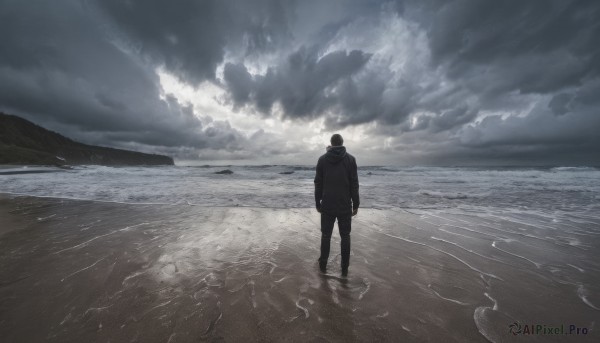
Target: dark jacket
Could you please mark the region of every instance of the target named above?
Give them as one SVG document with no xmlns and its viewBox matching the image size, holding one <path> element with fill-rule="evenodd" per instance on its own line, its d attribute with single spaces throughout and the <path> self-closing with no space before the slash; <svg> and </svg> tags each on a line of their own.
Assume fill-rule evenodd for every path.
<svg viewBox="0 0 600 343">
<path fill-rule="evenodd" d="M 359 198 L 359 186 L 356 161 L 354 157 L 346 152 L 345 146 L 336 146 L 330 148 L 327 153 L 321 156 L 318 161 L 316 169 L 316 175 L 314 180 L 315 188 L 315 195 L 316 207 L 326 214 L 338 216 L 351 215 L 353 209 L 358 209 L 360 203 Z"/>
</svg>

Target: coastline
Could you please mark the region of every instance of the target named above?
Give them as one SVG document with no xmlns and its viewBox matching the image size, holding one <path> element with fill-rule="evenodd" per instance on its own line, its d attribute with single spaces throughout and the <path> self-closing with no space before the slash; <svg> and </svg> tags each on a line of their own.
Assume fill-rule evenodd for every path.
<svg viewBox="0 0 600 343">
<path fill-rule="evenodd" d="M 81 341 L 85 340 L 138 341 L 250 340 L 273 341 L 285 337 L 291 341 L 510 341 L 516 339 L 507 332 L 510 323 L 572 324 L 592 329 L 587 336 L 567 336 L 577 342 L 592 341 L 599 337 L 593 326 L 598 315 L 600 270 L 597 257 L 600 239 L 595 220 L 565 221 L 556 225 L 547 218 L 501 213 L 463 213 L 444 210 L 362 209 L 353 221 L 351 266 L 348 279 L 339 277 L 339 235 L 334 233 L 327 275 L 319 273 L 316 264 L 320 237 L 318 213 L 311 208 L 270 208 L 127 204 L 0 194 L 0 224 L 4 228 L 0 235 L 0 335 L 10 341 Z M 558 227 L 585 237 L 580 245 L 562 241 Z M 565 341 L 563 336 L 530 336 L 545 341 Z"/>
</svg>

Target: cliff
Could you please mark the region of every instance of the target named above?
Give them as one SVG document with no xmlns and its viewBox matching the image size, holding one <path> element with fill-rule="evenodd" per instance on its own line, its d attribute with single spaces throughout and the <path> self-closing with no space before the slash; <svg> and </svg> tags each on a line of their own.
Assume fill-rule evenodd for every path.
<svg viewBox="0 0 600 343">
<path fill-rule="evenodd" d="M 96 146 L 88 145 L 74 141 L 55 132 L 47 130 L 35 124 L 17 116 L 0 113 L 0 164 L 61 165 L 93 164 L 98 165 L 174 165 L 173 159 L 167 156 L 143 153 L 132 151 Z"/>
</svg>

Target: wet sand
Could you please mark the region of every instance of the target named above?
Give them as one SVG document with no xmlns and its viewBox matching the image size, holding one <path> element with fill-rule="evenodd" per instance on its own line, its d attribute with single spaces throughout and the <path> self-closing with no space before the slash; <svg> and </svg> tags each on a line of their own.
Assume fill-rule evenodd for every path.
<svg viewBox="0 0 600 343">
<path fill-rule="evenodd" d="M 286 209 L 149 205 L 139 205 L 11 196 L 0 196 L 0 336 L 4 342 L 158 342 L 237 341 L 342 342 L 362 341 L 501 342 L 598 342 L 600 319 L 600 219 L 592 215 L 546 214 L 496 210 L 484 213 L 453 210 L 362 209 L 353 221 L 351 266 L 348 278 L 340 277 L 339 234 L 334 235 L 328 273 L 321 274 L 316 263 L 320 238 L 319 215 L 311 208 Z M 513 323 L 576 326 L 589 329 L 587 335 L 546 335 L 512 336 L 508 326 Z"/>
</svg>

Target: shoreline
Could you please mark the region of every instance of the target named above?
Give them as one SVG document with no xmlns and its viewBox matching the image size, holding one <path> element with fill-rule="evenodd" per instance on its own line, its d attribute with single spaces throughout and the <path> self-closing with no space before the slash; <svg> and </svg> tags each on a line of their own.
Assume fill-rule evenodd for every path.
<svg viewBox="0 0 600 343">
<path fill-rule="evenodd" d="M 564 232 L 547 231 L 557 237 L 546 238 L 538 233 L 555 223 L 528 215 L 450 213 L 443 210 L 363 209 L 353 221 L 351 262 L 348 279 L 339 276 L 339 234 L 334 232 L 327 275 L 319 273 L 316 261 L 320 237 L 318 213 L 311 208 L 226 207 L 128 204 L 0 194 L 0 226 L 11 228 L 0 235 L 0 334 L 10 341 L 31 340 L 79 341 L 84 340 L 138 341 L 253 340 L 276 340 L 284 335 L 293 341 L 319 340 L 330 341 L 512 341 L 507 326 L 513 322 L 549 324 L 571 323 L 592 329 L 587 336 L 568 336 L 578 342 L 592 341 L 599 336 L 593 326 L 598 315 L 600 266 L 597 258 L 600 233 L 592 223 L 564 222 Z M 578 245 L 571 245 L 561 237 L 570 233 L 568 223 L 574 232 L 590 238 Z M 531 337 L 550 341 L 564 341 L 556 336 Z"/>
</svg>

